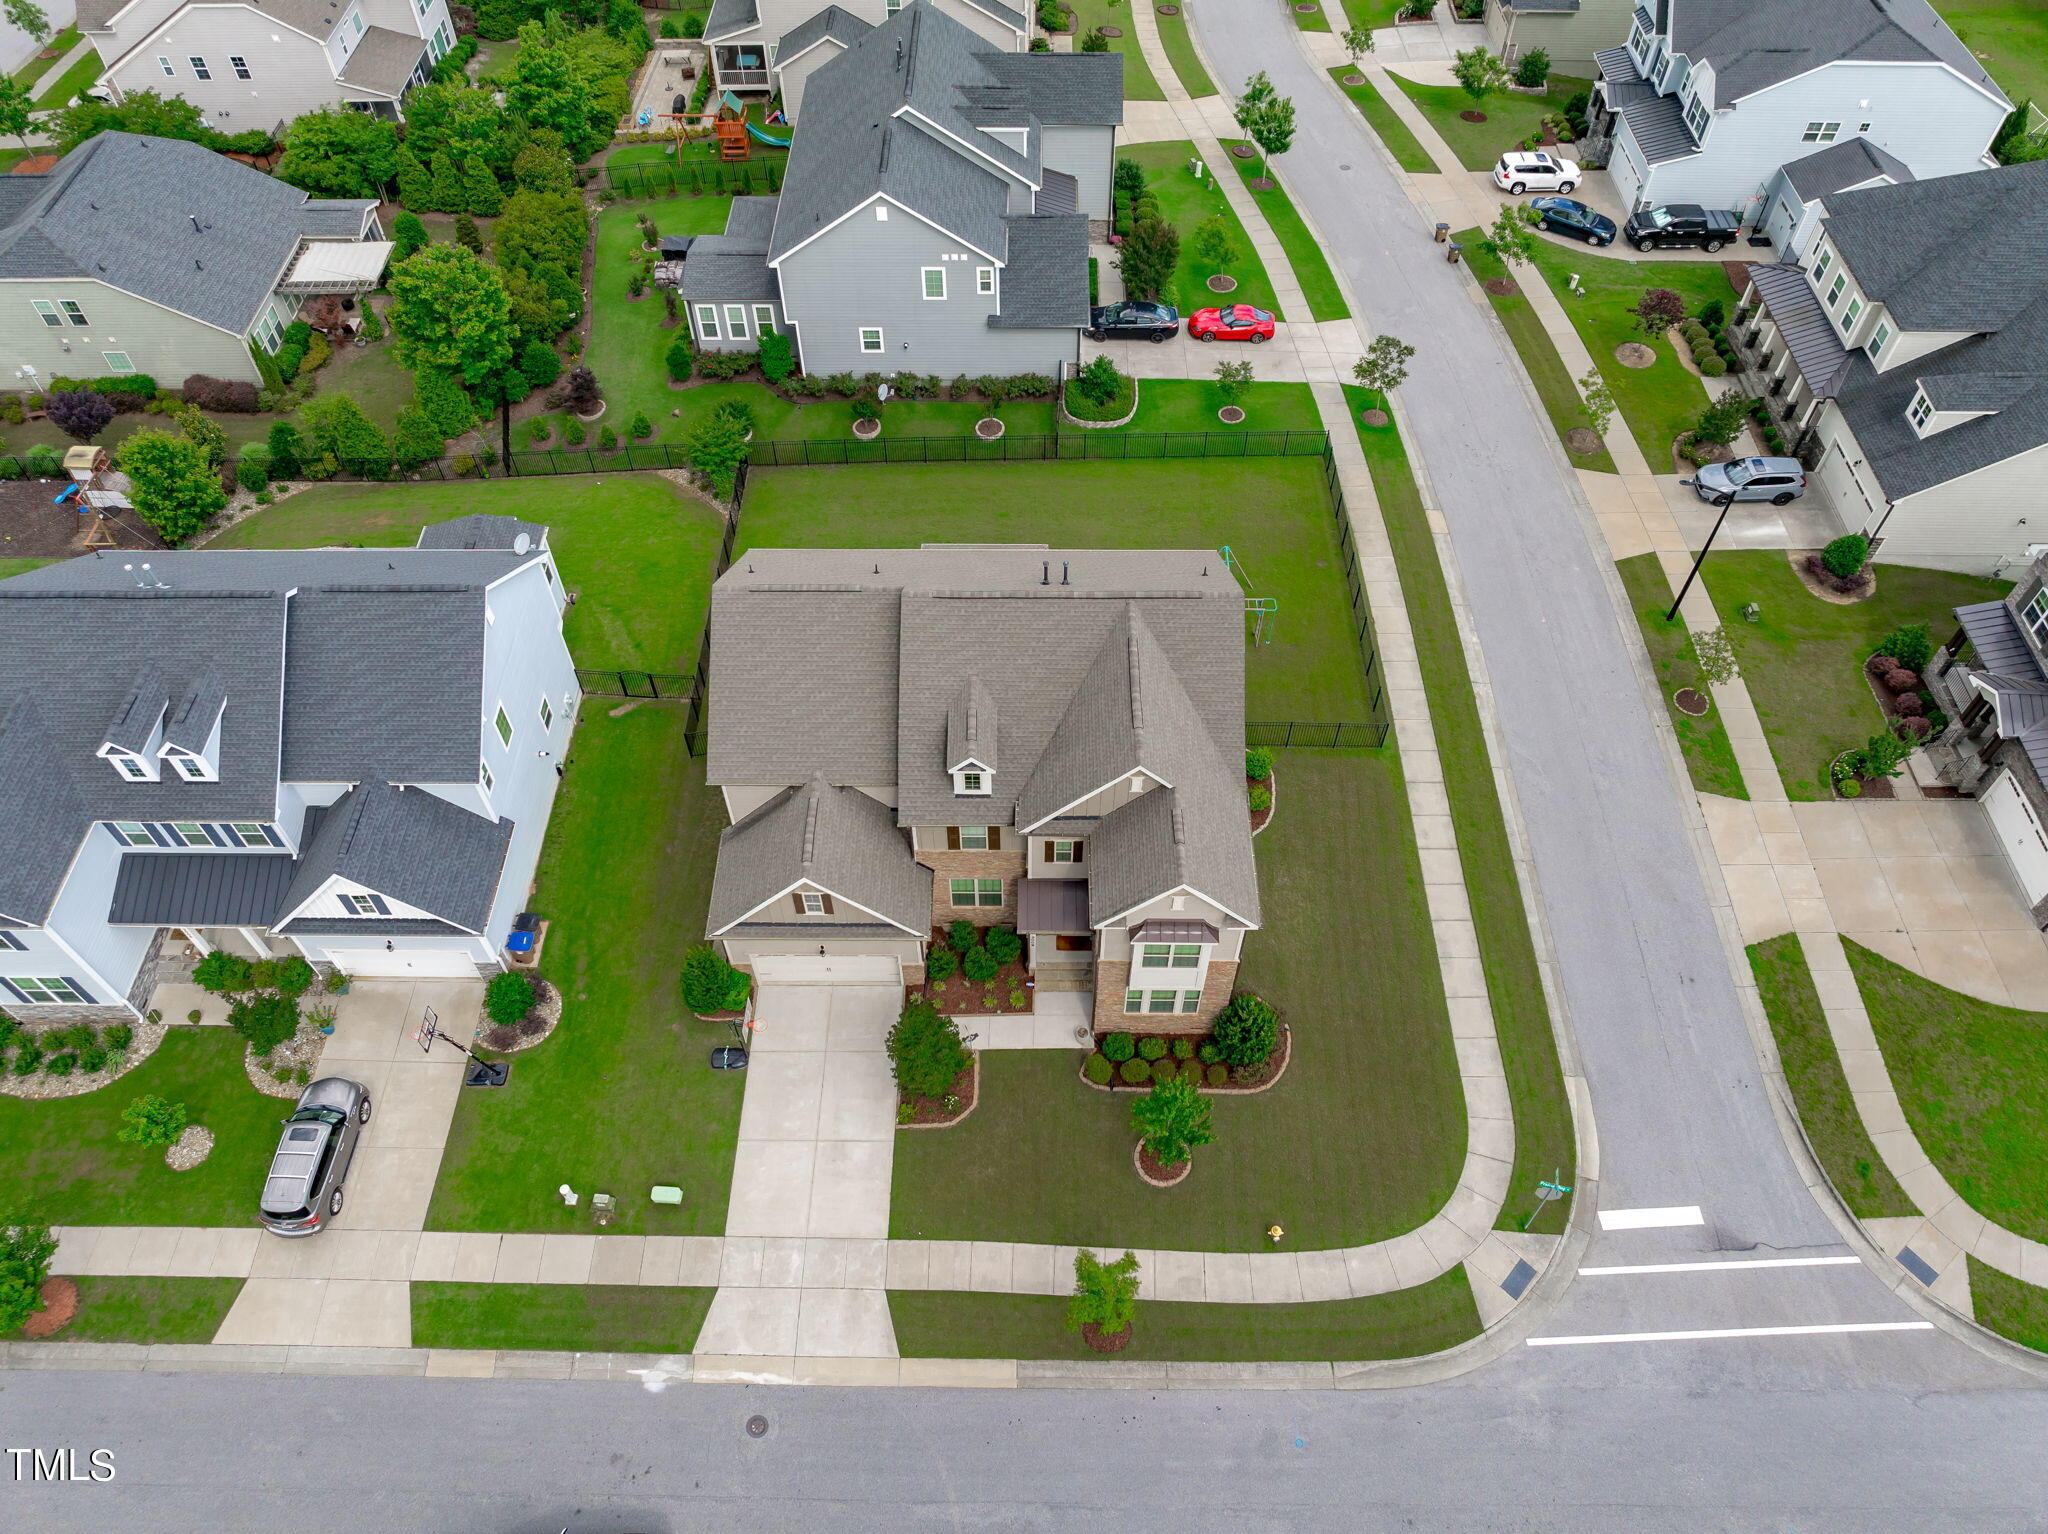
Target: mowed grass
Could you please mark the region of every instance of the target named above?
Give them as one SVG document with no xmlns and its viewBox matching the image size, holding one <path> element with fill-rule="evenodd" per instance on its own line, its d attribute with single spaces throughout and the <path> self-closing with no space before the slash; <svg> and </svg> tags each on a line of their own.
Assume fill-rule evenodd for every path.
<svg viewBox="0 0 2048 1534">
<path fill-rule="evenodd" d="M 1954 631 L 1953 607 L 2002 597 L 2011 583 L 1899 565 L 1879 565 L 1875 595 L 1851 605 L 1830 604 L 1807 592 L 1781 551 L 1750 551 L 1710 555 L 1702 574 L 1731 642 L 1791 799 L 1831 799 L 1827 764 L 1842 751 L 1859 746 L 1885 727 L 1885 719 L 1861 671 L 1862 663 L 1886 635 L 1901 625 L 1924 622 L 1937 646 Z M 1757 622 L 1744 621 L 1743 608 L 1757 604 Z"/>
<path fill-rule="evenodd" d="M 32 570 L 58 561 L 48 558 L 0 557 L 0 580 Z"/>
<path fill-rule="evenodd" d="M 1156 20 L 1160 39 L 1171 65 L 1183 88 L 1191 98 L 1199 99 L 1218 94 L 1218 89 L 1202 64 L 1183 10 L 1173 16 L 1157 15 Z"/>
<path fill-rule="evenodd" d="M 1742 800 L 1749 797 L 1717 706 L 1697 718 L 1678 709 L 1672 699 L 1677 689 L 1690 688 L 1710 696 L 1689 632 L 1682 620 L 1666 622 L 1673 594 L 1657 557 L 1653 552 L 1618 561 L 1617 568 L 1654 671 L 1666 710 L 1679 741 L 1691 782 L 1696 790 Z"/>
<path fill-rule="evenodd" d="M 1095 27 L 1120 27 L 1123 36 L 1108 39 L 1110 49 L 1124 57 L 1124 95 L 1127 100 L 1164 101 L 1165 96 L 1142 50 L 1129 7 L 1109 4 L 1109 0 L 1064 0 L 1074 15 L 1074 39 L 1076 50 L 1087 32 Z"/>
<path fill-rule="evenodd" d="M 1188 168 L 1196 153 L 1190 140 L 1127 145 L 1119 157 L 1132 159 L 1145 168 L 1148 188 L 1157 197 L 1164 220 L 1178 227 L 1181 243 L 1171 296 L 1162 295 L 1163 301 L 1176 303 L 1184 316 L 1202 308 L 1245 302 L 1287 319 L 1276 302 L 1269 277 L 1243 225 L 1214 179 L 1225 167 L 1209 165 L 1200 179 Z M 1212 216 L 1222 216 L 1232 231 L 1241 257 L 1226 268 L 1203 262 L 1195 252 L 1195 231 Z M 1238 286 L 1229 293 L 1216 293 L 1207 286 L 1209 277 L 1222 274 L 1236 279 Z M 1225 355 L 1257 364 L 1256 348 L 1240 345 L 1230 348 Z"/>
<path fill-rule="evenodd" d="M 1788 934 L 1753 945 L 1746 950 L 1800 1122 L 1821 1166 L 1851 1213 L 1862 1219 L 1909 1216 L 1918 1211 L 1880 1157 L 1858 1112 L 1797 934 Z"/>
<path fill-rule="evenodd" d="M 83 54 L 60 75 L 55 78 L 35 97 L 33 105 L 36 110 L 52 110 L 66 107 L 86 88 L 99 79 L 104 70 L 104 64 L 96 49 Z"/>
<path fill-rule="evenodd" d="M 1278 600 L 1270 641 L 1247 653 L 1247 717 L 1259 720 L 1362 721 L 1370 717 L 1333 528 L 1323 496 L 1321 458 L 1018 462 L 996 466 L 947 464 L 764 470 L 752 475 L 740 539 L 746 547 L 914 547 L 927 541 L 1048 543 L 1057 548 L 1220 548 L 1228 544 L 1248 575 L 1248 591 Z"/>
<path fill-rule="evenodd" d="M 1225 1362 L 1347 1361 L 1414 1357 L 1447 1350 L 1479 1334 L 1481 1327 L 1465 1272 L 1461 1266 L 1424 1285 L 1366 1298 L 1324 1302 L 1244 1305 L 1140 1301 L 1130 1342 L 1117 1360 Z M 1110 1361 L 1088 1349 L 1078 1333 L 1065 1329 L 1065 1297 L 892 1290 L 887 1294 L 901 1357 L 1067 1359 Z"/>
<path fill-rule="evenodd" d="M 1497 1036 L 1513 1105 L 1516 1145 L 1511 1202 L 1500 1214 L 1500 1225 L 1519 1229 L 1530 1209 L 1514 1204 L 1542 1180 L 1575 1166 L 1575 1131 L 1517 869 L 1441 561 L 1397 427 L 1361 427 L 1359 433 L 1396 560 L 1424 681 Z M 1568 1200 L 1545 1203 L 1530 1229 L 1561 1233 L 1569 1216 Z M 1366 390 L 1345 386 L 1353 418 L 1372 400 Z"/>
<path fill-rule="evenodd" d="M 77 27 L 67 26 L 52 36 L 46 45 L 33 54 L 13 75 L 14 81 L 25 87 L 32 86 L 62 59 L 81 40 Z"/>
<path fill-rule="evenodd" d="M 1316 321 L 1341 320 L 1351 316 L 1338 283 L 1319 244 L 1285 190 L 1278 182 L 1263 191 L 1252 184 L 1260 178 L 1260 161 L 1233 159 L 1238 172 L 1286 254 L 1288 263 Z"/>
<path fill-rule="evenodd" d="M 1543 96 L 1527 95 L 1505 89 L 1489 93 L 1477 102 L 1459 85 L 1425 85 L 1393 72 L 1394 82 L 1428 118 L 1467 170 L 1491 170 L 1502 154 L 1539 130 L 1542 116 L 1559 111 L 1572 95 L 1590 88 L 1590 80 L 1553 74 Z M 1487 116 L 1485 122 L 1469 123 L 1461 115 L 1468 110 L 1479 110 Z M 1568 158 L 1575 156 L 1574 145 L 1561 145 L 1558 151 Z M 1474 35 L 1474 44 L 1483 44 L 1484 36 Z"/>
<path fill-rule="evenodd" d="M 2048 110 L 2048 10 L 2037 0 L 1934 0 L 1934 7 L 2015 102 L 2028 99 Z"/>
<path fill-rule="evenodd" d="M 1567 433 L 1578 428 L 1594 430 L 1592 419 L 1570 373 L 1524 292 L 1501 294 L 1483 290 L 1517 352 L 1561 444 L 1566 444 Z M 1541 281 L 1537 276 L 1514 277 L 1501 260 L 1481 247 L 1482 230 L 1463 230 L 1452 237 L 1462 243 L 1466 260 L 1481 283 L 1500 280 Z M 1617 472 L 1611 455 L 1604 445 L 1591 454 L 1580 454 L 1566 445 L 1567 457 L 1577 466 L 1604 473 Z M 1620 368 L 1615 363 L 1603 375 Z"/>
<path fill-rule="evenodd" d="M 715 1290 L 708 1288 L 657 1286 L 417 1282 L 410 1285 L 413 1347 L 675 1354 L 691 1351 Z"/>
<path fill-rule="evenodd" d="M 254 1091 L 243 1068 L 244 1042 L 227 1028 L 174 1026 L 151 1058 L 113 1083 L 85 1095 L 39 1101 L 0 1096 L 0 1209 L 42 1223 L 83 1225 L 250 1225 L 255 1219 L 258 1194 L 289 1103 Z M 173 1172 L 160 1149 L 119 1142 L 122 1112 L 135 1098 L 153 1094 L 188 1107 L 190 1120 L 215 1132 L 215 1145 L 207 1160 L 191 1171 Z"/>
<path fill-rule="evenodd" d="M 79 1310 L 73 1319 L 52 1341 L 145 1344 L 209 1344 L 246 1281 L 238 1278 L 78 1276 L 75 1280 L 79 1293 Z"/>
<path fill-rule="evenodd" d="M 2041 1151 L 2048 1138 L 2048 1014 L 1995 1005 L 1941 986 L 1846 938 L 1843 942 L 1906 1119 L 1929 1159 L 1970 1207 L 2004 1229 L 2037 1241 L 2048 1240 L 2048 1160 Z"/>
<path fill-rule="evenodd" d="M 2048 1290 L 2026 1283 L 1972 1256 L 1968 1258 L 1968 1278 L 1972 1313 L 1978 1324 L 2028 1348 L 2048 1353 Z"/>
<path fill-rule="evenodd" d="M 1354 86 L 1343 83 L 1346 77 L 1359 72 L 1348 64 L 1331 69 L 1329 73 L 1353 103 L 1402 169 L 1412 174 L 1428 174 L 1439 169 L 1416 135 L 1368 80 Z"/>
</svg>

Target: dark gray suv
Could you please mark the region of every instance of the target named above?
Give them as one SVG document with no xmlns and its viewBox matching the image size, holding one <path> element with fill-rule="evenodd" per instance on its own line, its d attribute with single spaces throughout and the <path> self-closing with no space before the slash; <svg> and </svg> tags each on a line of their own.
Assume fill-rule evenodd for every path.
<svg viewBox="0 0 2048 1534">
<path fill-rule="evenodd" d="M 302 1094 L 292 1115 L 287 1119 L 265 1181 L 260 1203 L 260 1222 L 272 1233 L 287 1237 L 311 1236 L 321 1230 L 343 1207 L 343 1185 L 363 1129 L 372 1115 L 371 1098 L 366 1086 L 336 1075 L 313 1082 Z"/>
</svg>

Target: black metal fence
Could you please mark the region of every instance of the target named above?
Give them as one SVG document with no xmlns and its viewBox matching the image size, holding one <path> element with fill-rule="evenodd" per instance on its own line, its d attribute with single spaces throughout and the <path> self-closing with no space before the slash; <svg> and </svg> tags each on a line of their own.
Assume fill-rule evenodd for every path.
<svg viewBox="0 0 2048 1534">
<path fill-rule="evenodd" d="M 1246 746 L 1271 749 L 1302 748 L 1345 749 L 1377 748 L 1385 743 L 1388 726 L 1379 722 L 1246 721 Z"/>
<path fill-rule="evenodd" d="M 587 696 L 634 698 L 664 701 L 687 701 L 695 689 L 694 678 L 680 673 L 661 673 L 639 670 L 604 668 L 596 669 L 578 668 L 577 675 L 581 692 Z"/>
<path fill-rule="evenodd" d="M 629 200 L 684 195 L 776 194 L 780 189 L 784 170 L 779 156 L 730 163 L 684 155 L 679 158 L 602 168 L 590 176 L 586 188 Z"/>
<path fill-rule="evenodd" d="M 1378 733 L 1371 746 L 1383 745 L 1390 728 L 1385 699 L 1384 673 L 1378 652 L 1353 534 L 1333 452 L 1324 452 L 1324 487 L 1337 534 L 1338 546 L 1343 562 L 1351 613 L 1351 628 L 1360 652 L 1368 711 L 1371 716 L 1370 728 Z"/>
</svg>

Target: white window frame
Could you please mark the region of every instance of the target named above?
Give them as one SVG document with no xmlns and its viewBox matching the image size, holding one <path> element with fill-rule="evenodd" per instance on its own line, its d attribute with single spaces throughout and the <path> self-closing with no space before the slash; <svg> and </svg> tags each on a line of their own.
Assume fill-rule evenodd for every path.
<svg viewBox="0 0 2048 1534">
<path fill-rule="evenodd" d="M 1078 839 L 1051 839 L 1049 843 L 1050 851 L 1043 861 L 1049 864 L 1072 864 L 1081 860 L 1076 855 L 1079 844 Z"/>
<path fill-rule="evenodd" d="M 202 758 L 183 752 L 166 752 L 164 757 L 171 762 L 181 779 L 188 782 L 207 782 L 215 780 L 215 775 L 207 762 Z"/>
<path fill-rule="evenodd" d="M 1887 323 L 1881 321 L 1876 326 L 1866 347 L 1867 353 L 1871 358 L 1876 358 L 1891 337 L 1892 333 Z"/>
<path fill-rule="evenodd" d="M 492 727 L 506 749 L 510 749 L 516 732 L 510 715 L 501 702 L 497 707 L 492 722 Z"/>
<path fill-rule="evenodd" d="M 554 715 L 551 702 L 547 696 L 543 695 L 539 700 L 538 711 L 544 733 L 550 733 L 554 722 Z"/>
<path fill-rule="evenodd" d="M 60 300 L 57 305 L 60 311 L 74 328 L 88 328 L 89 322 L 79 302 L 71 300 Z"/>
<path fill-rule="evenodd" d="M 926 301 L 944 301 L 947 296 L 946 272 L 944 266 L 926 266 L 920 268 L 921 297 Z M 937 279 L 937 292 L 932 291 L 933 284 L 931 280 L 935 275 Z"/>
<path fill-rule="evenodd" d="M 1824 300 L 1825 304 L 1831 311 L 1837 306 L 1846 287 L 1846 273 L 1837 273 Z"/>
<path fill-rule="evenodd" d="M 821 893 L 810 891 L 803 891 L 798 893 L 803 915 L 826 915 L 824 904 L 825 898 Z"/>
<path fill-rule="evenodd" d="M 1694 96 L 1686 108 L 1684 117 L 1685 123 L 1695 139 L 1703 141 L 1709 113 L 1703 102 L 1698 96 Z"/>
<path fill-rule="evenodd" d="M 886 340 L 884 330 L 880 327 L 859 327 L 857 333 L 860 353 L 864 355 L 877 355 L 884 354 L 886 350 Z M 871 347 L 867 341 L 871 335 L 874 339 L 874 343 Z"/>
<path fill-rule="evenodd" d="M 1916 392 L 1909 404 L 1907 418 L 1917 433 L 1923 433 L 1934 411 L 1931 401 L 1923 389 Z"/>
<path fill-rule="evenodd" d="M 991 297 L 996 295 L 996 268 L 989 266 L 984 266 L 976 268 L 976 296 Z"/>
<path fill-rule="evenodd" d="M 188 63 L 192 68 L 195 80 L 209 81 L 212 77 L 203 55 L 188 56 Z"/>
<path fill-rule="evenodd" d="M 2023 619 L 2037 647 L 2048 646 L 2048 586 L 2044 586 L 2033 595 L 2023 611 Z"/>
<path fill-rule="evenodd" d="M 753 306 L 753 315 L 756 339 L 769 334 L 776 333 L 773 304 L 758 303 Z"/>
<path fill-rule="evenodd" d="M 1197 943 L 1145 943 L 1139 945 L 1140 959 L 1139 968 L 1199 969 L 1203 967 L 1205 945 Z"/>
<path fill-rule="evenodd" d="M 76 991 L 60 977 L 30 977 L 9 975 L 8 979 L 11 985 L 21 991 L 29 1005 L 90 1005 L 88 998 Z"/>
<path fill-rule="evenodd" d="M 365 25 L 359 10 L 351 13 L 350 20 L 352 22 L 354 38 L 359 41 L 365 33 Z"/>
<path fill-rule="evenodd" d="M 877 202 L 875 206 L 875 215 L 876 221 L 888 221 L 889 215 L 889 209 L 887 204 Z"/>
<path fill-rule="evenodd" d="M 137 822 L 118 821 L 109 823 L 115 834 L 125 845 L 139 847 L 150 847 L 158 844 L 149 832 L 145 823 Z"/>
<path fill-rule="evenodd" d="M 62 328 L 63 320 L 52 301 L 35 299 L 30 301 L 33 309 L 43 321 L 47 328 Z"/>
<path fill-rule="evenodd" d="M 167 828 L 181 846 L 199 848 L 207 848 L 215 845 L 212 839 L 206 834 L 203 823 L 193 822 L 167 822 Z"/>
<path fill-rule="evenodd" d="M 725 321 L 728 338 L 737 341 L 749 339 L 746 304 L 730 303 L 725 306 Z"/>
<path fill-rule="evenodd" d="M 122 752 L 110 752 L 107 757 L 124 779 L 130 781 L 154 781 L 147 765 L 142 759 L 132 753 Z"/>
<path fill-rule="evenodd" d="M 165 77 L 175 77 L 175 68 L 171 57 L 159 55 L 157 61 Z"/>
<path fill-rule="evenodd" d="M 957 795 L 977 796 L 992 794 L 991 775 L 979 770 L 963 769 L 954 772 L 954 790 Z"/>
<path fill-rule="evenodd" d="M 242 80 L 250 80 L 252 76 L 245 56 L 230 55 L 228 60 L 235 77 Z"/>
<path fill-rule="evenodd" d="M 965 826 L 955 827 L 958 835 L 959 850 L 968 851 L 989 851 L 989 826 Z M 979 840 L 970 840 L 972 836 Z"/>
<path fill-rule="evenodd" d="M 1836 141 L 1842 124 L 1838 121 L 1815 120 L 1807 123 L 1803 132 L 1801 142 L 1808 143 L 1830 144 Z"/>
<path fill-rule="evenodd" d="M 484 791 L 488 794 L 494 789 L 494 779 L 487 762 L 480 759 L 479 765 L 480 769 L 479 780 Z"/>
<path fill-rule="evenodd" d="M 374 903 L 376 897 L 365 894 L 342 893 L 339 897 L 344 907 L 352 916 L 361 917 L 375 916 L 387 913 L 377 911 Z"/>
<path fill-rule="evenodd" d="M 231 837 L 238 841 L 245 847 L 266 847 L 272 845 L 263 825 L 259 823 L 229 823 L 225 828 Z"/>
<path fill-rule="evenodd" d="M 102 355 L 112 373 L 116 375 L 128 375 L 137 372 L 129 353 L 122 351 L 103 351 Z"/>
<path fill-rule="evenodd" d="M 1840 324 L 1845 337 L 1851 332 L 1863 309 L 1861 297 L 1852 297 L 1844 310 Z"/>
<path fill-rule="evenodd" d="M 714 341 L 722 339 L 719 327 L 717 308 L 715 304 L 700 303 L 695 306 L 699 341 Z"/>
<path fill-rule="evenodd" d="M 1824 248 L 1815 264 L 1811 279 L 1816 291 L 1825 279 L 1833 263 L 1834 255 L 1831 248 Z"/>
</svg>

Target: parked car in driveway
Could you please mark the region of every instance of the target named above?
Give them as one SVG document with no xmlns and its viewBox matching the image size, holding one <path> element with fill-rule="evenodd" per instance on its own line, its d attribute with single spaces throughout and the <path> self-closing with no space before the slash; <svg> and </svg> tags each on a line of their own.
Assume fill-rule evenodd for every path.
<svg viewBox="0 0 2048 1534">
<path fill-rule="evenodd" d="M 287 1237 L 311 1236 L 323 1228 L 343 1208 L 343 1186 L 362 1132 L 372 1113 L 370 1093 L 362 1083 L 333 1075 L 313 1082 L 302 1094 L 294 1111 L 287 1119 L 264 1184 L 259 1206 L 260 1223 L 271 1233 Z"/>
<path fill-rule="evenodd" d="M 1274 337 L 1276 321 L 1273 314 L 1250 305 L 1240 304 L 1196 311 L 1188 320 L 1189 334 L 1199 341 L 1234 340 L 1261 343 Z"/>
<path fill-rule="evenodd" d="M 1766 501 L 1782 506 L 1804 495 L 1807 483 L 1806 471 L 1797 459 L 1786 457 L 1751 457 L 1702 466 L 1690 482 L 1698 498 L 1715 503 L 1732 489 L 1734 501 Z"/>
<path fill-rule="evenodd" d="M 1697 247 L 1707 252 L 1717 251 L 1733 240 L 1740 225 L 1740 216 L 1732 211 L 1707 209 L 1694 204 L 1672 204 L 1638 211 L 1629 217 L 1624 227 L 1625 238 L 1639 251 L 1661 248 Z"/>
<path fill-rule="evenodd" d="M 1123 339 L 1142 339 L 1158 343 L 1178 334 L 1180 317 L 1177 309 L 1168 305 L 1135 301 L 1128 301 L 1092 308 L 1087 334 L 1090 340 Z"/>
<path fill-rule="evenodd" d="M 1605 246 L 1612 243 L 1618 231 L 1615 222 L 1583 203 L 1558 195 L 1533 198 L 1529 206 L 1539 214 L 1539 224 L 1542 228 L 1584 241 L 1592 246 Z"/>
<path fill-rule="evenodd" d="M 1584 180 L 1583 173 L 1577 163 L 1540 151 L 1512 151 L 1500 158 L 1492 174 L 1497 187 L 1518 196 L 1528 191 L 1568 193 Z"/>
</svg>

